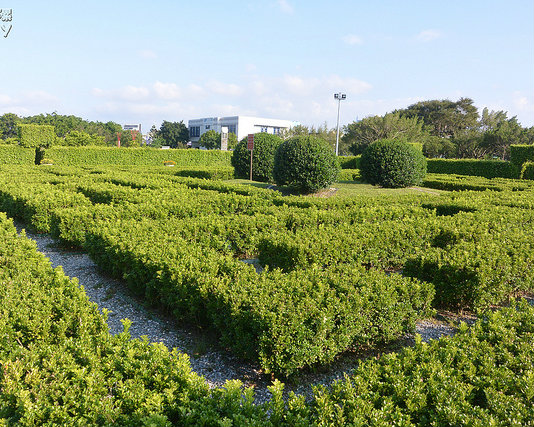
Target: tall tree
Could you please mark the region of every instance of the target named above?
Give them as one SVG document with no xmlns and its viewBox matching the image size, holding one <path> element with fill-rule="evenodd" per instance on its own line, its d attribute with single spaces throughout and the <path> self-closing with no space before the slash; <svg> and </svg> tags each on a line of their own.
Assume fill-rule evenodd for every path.
<svg viewBox="0 0 534 427">
<path fill-rule="evenodd" d="M 16 114 L 10 113 L 4 113 L 0 118 L 0 139 L 14 138 L 17 137 L 18 132 L 17 125 L 21 120 Z"/>
<path fill-rule="evenodd" d="M 478 127 L 478 110 L 473 104 L 473 100 L 469 98 L 461 98 L 455 102 L 448 100 L 433 100 L 420 102 L 412 105 L 405 109 L 396 111 L 403 117 L 417 118 L 421 119 L 432 134 L 443 138 L 449 138 L 454 136 L 460 132 Z"/>
<path fill-rule="evenodd" d="M 200 136 L 199 145 L 208 149 L 220 149 L 221 145 L 221 134 L 213 130 L 209 130 Z"/>
<path fill-rule="evenodd" d="M 413 142 L 424 143 L 429 134 L 423 130 L 423 122 L 417 117 L 404 117 L 397 113 L 389 113 L 383 116 L 371 116 L 350 124 L 344 128 L 344 134 L 342 139 L 343 143 L 349 146 L 349 150 L 355 155 L 361 154 L 370 143 L 381 139 L 393 139 L 402 140 L 406 142 Z"/>
<path fill-rule="evenodd" d="M 157 136 L 161 138 L 166 142 L 164 143 L 172 148 L 184 148 L 189 140 L 189 132 L 187 127 L 182 121 L 176 122 L 163 121 Z"/>
</svg>

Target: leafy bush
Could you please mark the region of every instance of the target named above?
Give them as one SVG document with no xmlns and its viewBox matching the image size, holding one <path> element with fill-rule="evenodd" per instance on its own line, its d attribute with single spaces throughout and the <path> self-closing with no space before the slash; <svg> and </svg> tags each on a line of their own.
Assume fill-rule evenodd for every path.
<svg viewBox="0 0 534 427">
<path fill-rule="evenodd" d="M 520 170 L 522 165 L 527 161 L 534 161 L 534 145 L 510 145 L 510 151 L 511 161 Z"/>
<path fill-rule="evenodd" d="M 264 182 L 274 182 L 273 176 L 274 160 L 276 151 L 282 142 L 281 138 L 275 135 L 264 133 L 257 133 L 254 138 L 254 149 L 252 154 L 253 158 L 252 173 L 252 180 Z M 237 144 L 232 156 L 232 165 L 235 169 L 235 178 L 249 179 L 250 174 L 250 152 L 247 148 L 247 140 L 245 139 Z"/>
<path fill-rule="evenodd" d="M 361 156 L 339 156 L 338 160 L 342 169 L 359 169 L 360 165 L 360 160 Z"/>
<path fill-rule="evenodd" d="M 301 192 L 306 193 L 317 191 L 327 187 L 336 180 L 340 169 L 339 163 L 331 147 L 326 141 L 311 135 L 305 135 L 291 138 L 283 142 L 276 152 L 275 156 L 273 174 L 274 179 L 277 185 L 286 185 L 294 188 Z"/>
<path fill-rule="evenodd" d="M 521 174 L 521 178 L 524 179 L 534 180 L 534 162 L 525 162 L 522 167 Z"/>
<path fill-rule="evenodd" d="M 407 187 L 420 184 L 426 173 L 426 160 L 420 150 L 404 142 L 392 140 L 380 140 L 373 143 L 366 149 L 362 155 L 360 163 L 360 170 L 362 179 L 374 185 L 379 185 L 383 187 L 396 188 Z"/>
<path fill-rule="evenodd" d="M 75 130 L 70 132 L 66 135 L 64 139 L 58 139 L 58 144 L 68 146 L 101 146 L 106 145 L 105 138 L 94 134 L 89 134 L 85 132 Z"/>
</svg>

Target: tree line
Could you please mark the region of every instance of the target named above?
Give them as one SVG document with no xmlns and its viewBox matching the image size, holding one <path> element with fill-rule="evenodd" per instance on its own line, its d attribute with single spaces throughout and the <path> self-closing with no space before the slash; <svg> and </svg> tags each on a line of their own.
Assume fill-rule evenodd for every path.
<svg viewBox="0 0 534 427">
<path fill-rule="evenodd" d="M 471 98 L 461 98 L 456 102 L 448 100 L 434 100 L 418 102 L 404 109 L 399 109 L 381 116 L 371 116 L 347 125 L 344 129 L 341 146 L 346 154 L 360 155 L 371 142 L 382 139 L 395 139 L 422 144 L 424 155 L 429 158 L 496 158 L 509 161 L 511 144 L 534 144 L 534 127 L 523 128 L 515 116 L 509 118 L 506 111 L 491 111 L 484 107 L 480 115 Z"/>
<path fill-rule="evenodd" d="M 485 107 L 480 114 L 471 98 L 461 98 L 457 101 L 443 100 L 422 101 L 381 116 L 377 115 L 354 121 L 342 129 L 338 151 L 342 155 L 360 155 L 371 142 L 383 139 L 392 139 L 421 144 L 426 158 L 494 158 L 509 160 L 511 144 L 534 144 L 534 127 L 522 127 L 515 116 L 509 118 L 506 111 L 491 111 Z M 134 132 L 126 131 L 118 123 L 112 122 L 89 121 L 72 115 L 62 115 L 55 113 L 23 117 L 8 112 L 0 117 L 0 138 L 2 143 L 17 143 L 17 123 L 53 125 L 58 139 L 53 144 L 70 146 L 83 145 L 116 145 L 119 134 L 122 146 L 140 146 L 146 144 L 153 147 L 187 148 L 190 139 L 188 127 L 181 121 L 172 122 L 164 120 L 159 128 L 152 126 L 145 140 Z M 283 132 L 282 139 L 311 134 L 324 139 L 334 148 L 336 143 L 336 129 L 330 129 L 326 123 L 317 127 L 299 125 Z M 220 149 L 220 133 L 209 131 L 202 135 L 198 144 L 208 149 Z M 237 137 L 230 133 L 228 147 L 233 148 L 237 143 Z"/>
</svg>

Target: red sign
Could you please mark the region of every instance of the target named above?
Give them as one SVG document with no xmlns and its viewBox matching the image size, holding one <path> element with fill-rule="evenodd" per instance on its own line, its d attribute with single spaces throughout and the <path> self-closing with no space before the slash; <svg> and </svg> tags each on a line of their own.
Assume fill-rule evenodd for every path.
<svg viewBox="0 0 534 427">
<path fill-rule="evenodd" d="M 248 134 L 247 141 L 247 149 L 252 151 L 254 147 L 254 134 Z"/>
</svg>

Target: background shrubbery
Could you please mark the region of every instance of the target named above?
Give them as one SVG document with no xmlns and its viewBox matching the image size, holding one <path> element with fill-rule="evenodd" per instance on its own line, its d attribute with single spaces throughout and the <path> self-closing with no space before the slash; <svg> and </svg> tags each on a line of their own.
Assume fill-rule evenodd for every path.
<svg viewBox="0 0 534 427">
<path fill-rule="evenodd" d="M 294 137 L 283 142 L 278 149 L 275 156 L 273 175 L 277 185 L 288 186 L 292 187 L 304 193 L 314 192 L 327 187 L 336 180 L 340 169 L 338 161 L 330 145 L 325 141 L 311 135 Z"/>
<path fill-rule="evenodd" d="M 426 160 L 419 149 L 406 143 L 393 140 L 381 140 L 373 143 L 366 149 L 362 155 L 360 168 L 362 179 L 374 185 L 379 185 L 384 187 L 399 188 L 417 185 L 421 183 L 426 173 Z"/>
</svg>

